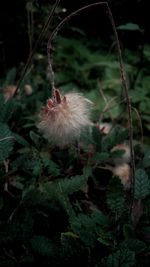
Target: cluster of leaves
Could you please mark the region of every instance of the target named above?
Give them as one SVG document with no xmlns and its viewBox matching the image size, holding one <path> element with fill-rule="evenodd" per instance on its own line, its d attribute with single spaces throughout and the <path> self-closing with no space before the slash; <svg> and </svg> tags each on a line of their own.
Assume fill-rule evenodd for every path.
<svg viewBox="0 0 150 267">
<path fill-rule="evenodd" d="M 125 191 L 119 178 L 114 176 L 105 166 L 110 163 L 112 156 L 111 149 L 119 143 L 123 143 L 128 140 L 128 131 L 125 126 L 126 119 L 124 109 L 116 108 L 123 97 L 120 89 L 121 83 L 119 75 L 119 64 L 112 54 L 107 54 L 92 45 L 83 38 L 83 42 L 63 37 L 59 37 L 56 44 L 56 51 L 54 65 L 57 84 L 65 91 L 75 88 L 81 91 L 96 104 L 93 113 L 93 120 L 97 122 L 102 113 L 102 119 L 113 120 L 114 127 L 108 135 L 103 136 L 97 127 L 93 127 L 92 132 L 81 137 L 80 143 L 61 149 L 52 146 L 40 135 L 36 127 L 36 120 L 39 108 L 49 96 L 48 76 L 46 71 L 45 57 L 39 57 L 35 55 L 32 72 L 27 75 L 22 85 L 20 93 L 6 102 L 2 92 L 0 98 L 0 190 L 0 242 L 1 246 L 0 257 L 0 266 L 33 266 L 37 265 L 50 266 L 75 266 L 81 262 L 83 267 L 116 267 L 149 266 L 150 258 L 149 254 L 150 248 L 150 226 L 149 222 L 150 212 L 150 152 L 148 143 L 142 148 L 135 139 L 136 169 L 134 191 L 134 204 L 131 191 Z M 148 100 L 148 70 L 144 68 L 139 76 L 135 87 L 131 92 L 133 102 L 136 108 L 140 109 L 142 118 L 146 128 L 149 109 L 144 105 Z M 136 65 L 132 64 L 133 56 L 128 50 L 128 57 L 132 60 L 125 63 L 129 77 L 136 72 Z M 8 73 L 1 89 L 15 82 L 15 68 Z M 114 109 L 111 109 L 111 117 L 109 112 L 104 112 L 106 98 L 109 103 L 115 95 L 117 97 L 113 102 Z M 26 84 L 31 84 L 33 91 L 31 95 L 26 95 L 23 89 Z M 102 90 L 98 87 L 97 78 L 102 84 Z M 106 96 L 102 99 L 99 89 Z M 124 118 L 122 124 L 117 123 Z M 147 66 L 150 61 L 147 56 Z"/>
</svg>

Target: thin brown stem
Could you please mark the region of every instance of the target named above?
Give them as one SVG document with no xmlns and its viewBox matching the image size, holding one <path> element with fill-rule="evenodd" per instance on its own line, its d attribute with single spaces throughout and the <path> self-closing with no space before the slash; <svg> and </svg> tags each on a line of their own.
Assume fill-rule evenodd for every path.
<svg viewBox="0 0 150 267">
<path fill-rule="evenodd" d="M 25 65 L 21 76 L 17 84 L 16 89 L 14 96 L 16 95 L 23 80 L 25 76 L 27 70 L 29 66 L 35 52 L 38 45 L 42 39 L 46 30 L 51 22 L 52 18 L 53 20 L 53 15 L 60 1 L 61 0 L 56 0 L 56 1 L 49 15 L 47 20 L 46 21 L 40 34 L 39 35 L 39 36 L 32 50 L 29 55 L 29 56 Z"/>
<path fill-rule="evenodd" d="M 142 121 L 140 115 L 138 111 L 135 107 L 132 107 L 133 110 L 136 114 L 139 121 L 139 125 L 141 133 L 141 142 L 142 150 L 144 150 L 144 140 L 143 135 L 144 137 L 143 132 L 143 128 Z"/>
</svg>

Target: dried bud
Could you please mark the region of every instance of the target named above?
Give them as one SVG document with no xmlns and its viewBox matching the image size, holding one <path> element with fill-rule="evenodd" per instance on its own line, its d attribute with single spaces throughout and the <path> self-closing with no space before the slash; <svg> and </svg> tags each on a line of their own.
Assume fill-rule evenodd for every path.
<svg viewBox="0 0 150 267">
<path fill-rule="evenodd" d="M 26 84 L 24 87 L 24 89 L 25 95 L 30 96 L 32 94 L 33 90 L 31 86 L 32 85 Z"/>
<path fill-rule="evenodd" d="M 105 135 L 109 134 L 110 130 L 111 132 L 112 125 L 109 123 L 100 123 L 98 126 L 101 133 L 101 134 Z"/>
<path fill-rule="evenodd" d="M 37 126 L 43 133 L 46 138 L 51 141 L 56 145 L 62 147 L 69 144 L 78 139 L 80 135 L 82 130 L 88 126 L 93 125 L 89 118 L 89 110 L 91 106 L 92 102 L 82 96 L 81 94 L 72 92 L 68 93 L 64 96 L 61 95 L 59 90 L 55 90 L 53 98 L 47 100 L 47 104 L 42 109 L 40 116 L 40 121 Z"/>
</svg>

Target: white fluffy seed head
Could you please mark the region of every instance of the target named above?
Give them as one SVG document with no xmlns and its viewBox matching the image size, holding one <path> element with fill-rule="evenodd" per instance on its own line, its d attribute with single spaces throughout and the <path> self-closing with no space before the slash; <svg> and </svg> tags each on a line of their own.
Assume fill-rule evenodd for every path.
<svg viewBox="0 0 150 267">
<path fill-rule="evenodd" d="M 33 87 L 32 89 L 31 85 L 27 84 L 24 86 L 24 89 L 25 95 L 30 96 L 33 92 Z"/>
<path fill-rule="evenodd" d="M 112 171 L 114 175 L 119 177 L 121 181 L 121 182 L 123 185 L 125 190 L 129 190 L 131 186 L 130 168 L 130 167 L 127 163 L 123 163 L 119 165 L 116 165 L 116 166 L 112 168 Z"/>
<path fill-rule="evenodd" d="M 46 138 L 51 141 L 56 145 L 62 147 L 71 143 L 78 139 L 81 133 L 81 131 L 88 127 L 90 127 L 92 124 L 89 117 L 90 111 L 91 105 L 92 107 L 92 102 L 82 96 L 81 94 L 73 92 L 67 93 L 66 95 L 62 96 L 59 91 L 55 89 L 54 97 L 52 99 L 48 99 L 46 106 L 43 107 L 40 116 L 40 121 L 37 126 Z"/>
<path fill-rule="evenodd" d="M 112 124 L 104 122 L 105 123 L 100 123 L 98 126 L 101 134 L 106 135 L 110 133 L 108 132 L 110 132 L 112 128 Z"/>
</svg>

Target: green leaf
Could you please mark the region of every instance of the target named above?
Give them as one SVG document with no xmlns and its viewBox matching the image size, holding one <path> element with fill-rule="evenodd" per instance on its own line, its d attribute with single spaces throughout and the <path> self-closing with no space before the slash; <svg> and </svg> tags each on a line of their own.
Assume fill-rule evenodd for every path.
<svg viewBox="0 0 150 267">
<path fill-rule="evenodd" d="M 112 233 L 113 232 L 107 232 L 101 231 L 98 236 L 99 236 L 97 239 L 100 243 L 106 246 L 113 247 L 114 247 L 114 237 Z"/>
<path fill-rule="evenodd" d="M 124 249 L 128 249 L 135 252 L 136 254 L 139 253 L 140 253 L 146 250 L 147 248 L 146 244 L 142 241 L 135 239 L 130 238 L 126 240 L 125 240 L 119 244 L 120 248 Z"/>
<path fill-rule="evenodd" d="M 29 134 L 31 139 L 36 146 L 38 146 L 40 138 L 40 136 L 33 131 L 30 131 Z"/>
<path fill-rule="evenodd" d="M 128 129 L 123 129 L 119 126 L 116 126 L 115 128 L 111 130 L 111 133 L 106 136 L 102 141 L 102 147 L 103 151 L 107 151 L 106 152 L 111 150 L 115 145 L 123 143 L 128 137 L 129 132 Z"/>
<path fill-rule="evenodd" d="M 59 175 L 60 175 L 60 170 L 58 165 L 53 161 L 49 158 L 49 154 L 45 152 L 41 152 L 43 153 L 40 153 L 41 158 L 44 166 L 44 168 L 46 168 L 49 174 L 51 174 L 55 177 Z"/>
<path fill-rule="evenodd" d="M 147 151 L 146 151 L 144 156 L 143 161 L 142 163 L 144 168 L 146 168 L 150 167 L 150 150 L 149 150 Z"/>
<path fill-rule="evenodd" d="M 82 175 L 77 175 L 70 178 L 60 179 L 55 182 L 51 183 L 47 183 L 43 185 L 43 186 L 48 193 L 52 195 L 57 195 L 57 194 L 61 196 L 61 195 L 63 196 L 64 195 L 65 196 L 73 194 L 75 192 L 79 191 L 82 187 L 86 186 L 88 178 Z"/>
<path fill-rule="evenodd" d="M 46 257 L 51 257 L 49 256 L 53 255 L 54 251 L 53 245 L 51 241 L 47 238 L 43 236 L 34 236 L 31 240 L 31 244 L 33 251 L 34 251 L 39 254 Z"/>
<path fill-rule="evenodd" d="M 2 161 L 8 158 L 9 155 L 13 148 L 14 138 L 13 134 L 12 133 L 9 129 L 8 126 L 2 123 L 0 123 L 0 161 Z"/>
<path fill-rule="evenodd" d="M 113 213 L 116 213 L 119 218 L 124 211 L 124 206 L 125 202 L 124 195 L 123 187 L 118 177 L 114 177 L 110 180 L 107 193 L 107 203 L 109 207 Z"/>
<path fill-rule="evenodd" d="M 14 99 L 10 99 L 9 101 L 5 102 L 5 100 L 3 96 L 4 95 L 0 95 L 0 122 L 7 123 L 11 117 L 16 106 L 16 100 Z"/>
<path fill-rule="evenodd" d="M 75 234 L 80 237 L 80 239 L 85 243 L 85 247 L 86 246 L 92 247 L 98 239 L 102 235 L 106 237 L 108 232 L 109 222 L 108 218 L 106 216 L 102 211 L 96 209 L 90 214 L 92 215 L 88 215 L 82 214 L 82 213 L 75 217 L 73 219 L 71 222 L 71 227 Z"/>
<path fill-rule="evenodd" d="M 150 182 L 148 178 L 148 176 L 145 171 L 144 169 L 137 169 L 135 173 L 135 188 L 134 195 L 136 199 L 143 199 L 149 195 L 150 193 Z"/>
<path fill-rule="evenodd" d="M 91 177 L 92 175 L 92 167 L 90 165 L 86 165 L 85 167 L 84 165 L 83 172 L 83 176 L 87 178 Z"/>
<path fill-rule="evenodd" d="M 106 267 L 130 267 L 134 266 L 135 262 L 135 254 L 134 252 L 127 249 L 121 249 L 116 252 L 111 254 L 106 258 L 101 261 L 101 265 L 99 266 Z"/>
<path fill-rule="evenodd" d="M 16 141 L 20 144 L 24 146 L 29 146 L 29 143 L 21 136 L 15 133 L 13 133 L 13 135 Z"/>
<path fill-rule="evenodd" d="M 118 26 L 117 29 L 122 30 L 137 31 L 141 31 L 140 27 L 139 26 L 139 25 L 132 23 L 126 23 L 126 24 Z"/>
</svg>

